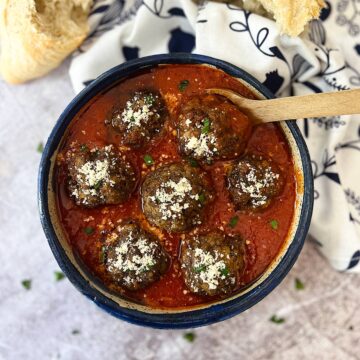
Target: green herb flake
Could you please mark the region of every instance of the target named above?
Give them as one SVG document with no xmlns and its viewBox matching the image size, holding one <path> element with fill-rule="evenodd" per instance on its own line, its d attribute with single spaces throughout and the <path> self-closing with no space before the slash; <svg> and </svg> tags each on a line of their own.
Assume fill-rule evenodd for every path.
<svg viewBox="0 0 360 360">
<path fill-rule="evenodd" d="M 39 143 L 36 150 L 37 150 L 38 153 L 42 153 L 44 149 L 44 147 L 43 142 L 39 142 Z"/>
<path fill-rule="evenodd" d="M 186 332 L 188 333 L 184 333 L 183 338 L 187 341 L 191 343 L 194 342 L 195 338 L 196 340 L 196 334 L 192 332 Z"/>
<path fill-rule="evenodd" d="M 24 279 L 21 283 L 23 287 L 27 290 L 30 290 L 31 289 L 32 281 L 31 279 Z"/>
<path fill-rule="evenodd" d="M 149 271 L 154 268 L 155 264 L 153 263 L 148 264 L 144 269 L 144 272 Z"/>
<path fill-rule="evenodd" d="M 99 256 L 99 260 L 100 264 L 104 264 L 105 263 L 106 247 L 107 246 L 102 246 L 100 250 Z"/>
<path fill-rule="evenodd" d="M 198 195 L 198 200 L 202 203 L 204 203 L 206 198 L 204 193 L 202 193 Z"/>
<path fill-rule="evenodd" d="M 226 267 L 220 270 L 220 274 L 223 276 L 228 276 L 229 272 L 229 269 Z"/>
<path fill-rule="evenodd" d="M 56 282 L 57 280 L 57 282 L 62 280 L 66 277 L 65 276 L 61 271 L 54 271 L 54 277 Z"/>
<path fill-rule="evenodd" d="M 153 104 L 155 100 L 153 96 L 152 95 L 148 95 L 147 97 L 146 95 L 144 99 L 146 104 L 150 106 L 153 105 Z"/>
<path fill-rule="evenodd" d="M 233 228 L 237 225 L 239 218 L 238 216 L 235 216 L 231 218 L 228 225 L 229 227 Z"/>
<path fill-rule="evenodd" d="M 94 228 L 92 227 L 85 227 L 83 230 L 85 234 L 90 235 L 94 233 Z"/>
<path fill-rule="evenodd" d="M 154 161 L 151 155 L 147 154 L 144 157 L 144 161 L 146 165 L 150 166 L 150 165 L 154 164 Z"/>
<path fill-rule="evenodd" d="M 295 289 L 298 290 L 303 290 L 305 287 L 303 282 L 298 278 L 296 278 L 295 281 Z"/>
<path fill-rule="evenodd" d="M 273 230 L 277 230 L 278 228 L 278 221 L 274 219 L 269 222 L 269 223 Z"/>
<path fill-rule="evenodd" d="M 80 330 L 76 329 L 75 329 L 73 330 L 72 331 L 72 335 L 76 335 L 80 334 Z"/>
<path fill-rule="evenodd" d="M 273 315 L 269 320 L 274 323 L 279 324 L 281 324 L 285 322 L 285 318 L 278 317 L 277 315 Z"/>
<path fill-rule="evenodd" d="M 80 151 L 83 152 L 87 152 L 89 149 L 87 145 L 86 144 L 82 144 L 81 146 L 80 144 Z"/>
<path fill-rule="evenodd" d="M 133 116 L 130 117 L 130 122 L 135 122 L 135 117 Z"/>
<path fill-rule="evenodd" d="M 178 88 L 182 93 L 188 86 L 189 84 L 189 81 L 187 80 L 183 80 L 179 83 Z"/>
<path fill-rule="evenodd" d="M 201 265 L 199 266 L 195 268 L 194 267 L 194 272 L 197 273 L 199 273 L 206 270 L 206 265 Z"/>
<path fill-rule="evenodd" d="M 102 183 L 102 180 L 100 180 L 92 187 L 96 190 L 97 190 L 101 187 Z"/>
<path fill-rule="evenodd" d="M 203 122 L 203 125 L 201 131 L 202 134 L 207 134 L 210 130 L 211 122 L 209 118 L 205 118 Z"/>
<path fill-rule="evenodd" d="M 199 166 L 198 162 L 194 159 L 192 158 L 188 158 L 188 162 L 190 166 L 195 168 L 199 167 Z"/>
</svg>

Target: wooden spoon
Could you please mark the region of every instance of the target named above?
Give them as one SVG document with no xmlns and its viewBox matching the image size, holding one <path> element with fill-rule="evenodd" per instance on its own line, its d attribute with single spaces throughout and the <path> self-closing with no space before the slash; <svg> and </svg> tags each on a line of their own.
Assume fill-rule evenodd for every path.
<svg viewBox="0 0 360 360">
<path fill-rule="evenodd" d="M 237 93 L 230 90 L 217 88 L 207 89 L 207 92 L 224 96 L 240 108 L 241 111 L 243 112 L 256 123 L 263 123 L 280 121 L 284 120 L 328 116 L 351 114 L 360 114 L 360 89 L 350 90 L 328 93 L 323 93 L 300 96 L 289 97 L 266 100 L 254 100 L 245 98 Z"/>
</svg>

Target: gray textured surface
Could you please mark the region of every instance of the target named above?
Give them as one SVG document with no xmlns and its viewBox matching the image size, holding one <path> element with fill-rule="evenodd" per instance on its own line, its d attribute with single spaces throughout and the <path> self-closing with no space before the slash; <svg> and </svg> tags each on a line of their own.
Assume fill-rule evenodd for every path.
<svg viewBox="0 0 360 360">
<path fill-rule="evenodd" d="M 183 331 L 165 331 L 146 329 L 126 324 L 104 313 L 75 290 L 67 280 L 55 282 L 53 273 L 58 267 L 49 249 L 38 219 L 36 199 L 36 185 L 37 171 L 40 155 L 36 150 L 38 143 L 46 139 L 59 114 L 73 96 L 67 72 L 67 63 L 49 76 L 26 85 L 12 87 L 0 82 L 0 226 L 1 230 L 0 251 L 0 359 L 128 359 L 198 359 L 355 359 L 360 359 L 360 275 L 341 275 L 331 269 L 315 250 L 311 244 L 307 243 L 296 265 L 282 284 L 257 306 L 230 320 L 204 328 L 194 330 L 197 336 L 196 340 L 190 344 L 183 339 Z M 284 317 L 286 322 L 279 325 L 272 323 L 268 319 L 274 314 Z M 303 281 L 306 288 L 302 291 L 295 291 L 294 280 L 297 276 Z M 22 287 L 21 281 L 26 278 L 32 278 L 32 288 L 28 291 Z M 76 335 L 71 334 L 74 329 L 81 331 Z"/>
</svg>

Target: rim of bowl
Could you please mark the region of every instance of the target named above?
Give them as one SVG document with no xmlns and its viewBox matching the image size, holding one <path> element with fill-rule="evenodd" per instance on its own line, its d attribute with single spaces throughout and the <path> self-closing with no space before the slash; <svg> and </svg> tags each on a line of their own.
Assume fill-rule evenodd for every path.
<svg viewBox="0 0 360 360">
<path fill-rule="evenodd" d="M 48 203 L 49 179 L 53 156 L 56 152 L 66 130 L 74 117 L 88 101 L 101 91 L 108 88 L 119 80 L 142 69 L 148 68 L 163 64 L 203 64 L 213 66 L 225 72 L 233 77 L 238 78 L 248 84 L 251 88 L 267 98 L 275 97 L 267 88 L 252 76 L 243 70 L 225 61 L 203 55 L 182 53 L 164 54 L 149 56 L 126 62 L 107 71 L 94 80 L 73 99 L 60 116 L 49 136 L 43 152 L 40 164 L 38 178 L 38 205 L 41 222 L 51 250 L 60 267 L 74 286 L 83 294 L 104 310 L 114 316 L 133 324 L 162 329 L 182 329 L 202 326 L 225 320 L 238 314 L 253 306 L 270 293 L 286 276 L 294 264 L 303 246 L 310 224 L 313 205 L 313 180 L 310 159 L 307 147 L 295 121 L 286 121 L 286 124 L 292 135 L 299 151 L 302 168 L 303 180 L 302 206 L 296 230 L 291 242 L 280 261 L 265 279 L 248 292 L 241 296 L 241 291 L 238 297 L 219 303 L 212 304 L 208 307 L 168 313 L 150 313 L 123 307 L 109 298 L 92 286 L 90 282 L 84 278 L 68 257 L 56 234 L 51 218 Z"/>
</svg>

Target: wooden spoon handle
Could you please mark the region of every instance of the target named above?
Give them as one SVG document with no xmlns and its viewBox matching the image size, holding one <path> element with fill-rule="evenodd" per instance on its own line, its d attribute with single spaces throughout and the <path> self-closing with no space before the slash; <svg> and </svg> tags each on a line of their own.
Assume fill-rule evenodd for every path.
<svg viewBox="0 0 360 360">
<path fill-rule="evenodd" d="M 247 100 L 242 103 L 241 107 L 247 107 L 250 115 L 262 122 L 270 122 L 291 119 L 340 115 L 353 114 L 360 114 L 360 89 L 355 89 L 329 93 L 324 93 L 290 97 L 267 100 Z"/>
</svg>

